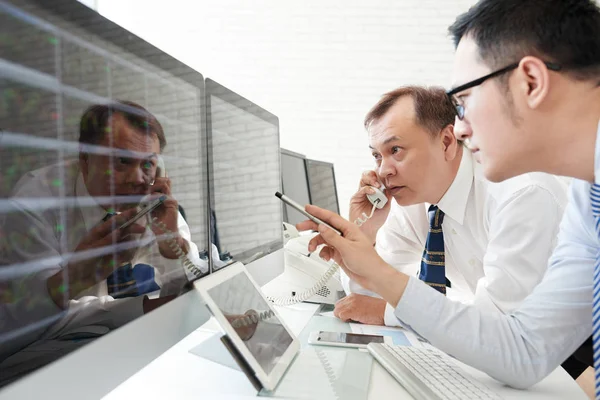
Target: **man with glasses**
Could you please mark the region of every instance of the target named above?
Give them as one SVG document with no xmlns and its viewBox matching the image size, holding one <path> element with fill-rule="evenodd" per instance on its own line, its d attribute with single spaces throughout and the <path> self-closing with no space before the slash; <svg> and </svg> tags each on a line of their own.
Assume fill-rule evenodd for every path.
<svg viewBox="0 0 600 400">
<path fill-rule="evenodd" d="M 543 280 L 518 308 L 508 315 L 483 312 L 474 307 L 450 301 L 415 278 L 402 274 L 383 261 L 376 253 L 367 237 L 353 224 L 334 214 L 312 206 L 306 207 L 309 212 L 340 230 L 344 236 L 339 236 L 322 224 L 318 228 L 321 234 L 311 241 L 310 250 L 323 241 L 329 244 L 320 254 L 327 259 L 333 257 L 353 280 L 380 295 L 395 308 L 395 315 L 441 350 L 505 383 L 518 388 L 527 388 L 544 378 L 571 354 L 592 334 L 594 340 L 596 377 L 596 398 L 600 398 L 598 386 L 600 325 L 600 143 L 600 10 L 592 0 L 481 0 L 468 12 L 460 16 L 450 30 L 457 46 L 453 76 L 456 89 L 450 92 L 460 121 L 456 127 L 458 138 L 467 140 L 469 148 L 481 157 L 486 178 L 499 181 L 530 171 L 542 171 L 576 178 L 572 184 L 569 202 L 562 221 L 557 245 Z M 303 222 L 298 228 L 317 228 L 313 222 Z"/>
</svg>

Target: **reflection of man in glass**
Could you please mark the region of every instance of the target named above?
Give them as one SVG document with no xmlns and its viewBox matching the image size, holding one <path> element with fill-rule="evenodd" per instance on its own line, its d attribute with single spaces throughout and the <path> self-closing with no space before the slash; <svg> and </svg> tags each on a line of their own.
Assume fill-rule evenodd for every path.
<svg viewBox="0 0 600 400">
<path fill-rule="evenodd" d="M 202 265 L 196 245 L 191 241 L 189 228 L 178 211 L 178 202 L 171 197 L 171 181 L 166 177 L 157 176 L 158 157 L 167 144 L 162 127 L 155 117 L 142 107 L 132 102 L 118 102 L 113 104 L 92 106 L 85 111 L 80 124 L 80 154 L 78 160 L 66 161 L 27 173 L 17 184 L 13 192 L 11 202 L 16 211 L 6 215 L 4 230 L 11 233 L 8 247 L 1 256 L 0 263 L 12 267 L 13 273 L 9 279 L 10 296 L 4 296 L 0 308 L 0 334 L 15 331 L 9 340 L 0 341 L 0 361 L 38 338 L 50 339 L 72 334 L 82 327 L 93 325 L 113 329 L 120 326 L 168 301 L 181 290 L 191 276 L 187 275 L 178 256 L 177 247 L 197 265 Z M 154 225 L 146 227 L 147 218 L 143 218 L 126 229 L 117 229 L 123 222 L 135 215 L 138 202 L 144 195 L 167 195 L 167 200 L 151 214 L 172 234 L 170 244 L 163 230 Z M 143 293 L 159 289 L 162 298 L 149 300 Z"/>
</svg>

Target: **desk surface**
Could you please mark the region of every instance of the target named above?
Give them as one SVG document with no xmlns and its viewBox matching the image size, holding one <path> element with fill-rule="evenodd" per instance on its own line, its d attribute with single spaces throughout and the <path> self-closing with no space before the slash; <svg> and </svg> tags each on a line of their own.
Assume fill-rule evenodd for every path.
<svg viewBox="0 0 600 400">
<path fill-rule="evenodd" d="M 196 399 L 200 398 L 219 399 L 256 399 L 256 392 L 242 373 L 227 367 L 202 358 L 189 352 L 194 347 L 213 336 L 219 330 L 213 319 L 196 330 L 104 397 L 108 400 L 129 400 L 133 398 L 150 399 Z M 521 391 L 506 387 L 479 371 L 462 364 L 460 366 L 506 399 L 533 399 L 548 400 L 553 399 L 586 400 L 587 396 L 562 368 L 558 368 L 552 374 L 529 390 Z M 374 361 L 369 389 L 369 399 L 413 399 L 398 382 L 387 373 L 378 363 Z M 310 304 L 302 304 L 290 307 L 277 309 L 295 335 L 299 336 L 303 329 L 307 325 L 319 306 Z"/>
</svg>

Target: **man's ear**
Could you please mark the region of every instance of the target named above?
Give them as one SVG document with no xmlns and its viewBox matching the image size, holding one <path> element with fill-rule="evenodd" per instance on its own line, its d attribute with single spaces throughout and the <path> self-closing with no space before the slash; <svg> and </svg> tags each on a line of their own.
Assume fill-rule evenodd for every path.
<svg viewBox="0 0 600 400">
<path fill-rule="evenodd" d="M 441 142 L 443 146 L 446 161 L 450 161 L 454 160 L 457 155 L 458 142 L 454 134 L 454 128 L 452 124 L 448 125 L 441 131 L 440 136 Z"/>
<path fill-rule="evenodd" d="M 525 96 L 525 100 L 528 106 L 532 109 L 538 108 L 541 103 L 545 100 L 549 91 L 550 79 L 550 75 L 548 69 L 542 60 L 536 57 L 528 56 L 522 59 L 518 68 L 518 76 L 521 78 L 519 82 L 519 87 L 521 94 Z"/>
</svg>

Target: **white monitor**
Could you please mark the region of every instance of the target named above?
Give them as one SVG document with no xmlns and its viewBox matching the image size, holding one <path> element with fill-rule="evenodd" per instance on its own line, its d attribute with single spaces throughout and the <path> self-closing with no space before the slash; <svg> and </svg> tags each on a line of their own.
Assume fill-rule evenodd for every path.
<svg viewBox="0 0 600 400">
<path fill-rule="evenodd" d="M 217 268 L 238 261 L 247 266 L 261 286 L 283 270 L 282 250 L 283 246 L 282 203 L 274 194 L 281 189 L 279 142 L 279 122 L 276 116 L 247 99 L 215 81 L 206 78 L 207 132 L 209 159 L 209 181 L 210 205 L 212 217 L 210 238 L 219 251 L 220 257 L 214 264 Z"/>
<path fill-rule="evenodd" d="M 305 156 L 285 149 L 281 149 L 281 165 L 283 193 L 301 205 L 311 204 L 305 159 Z M 290 206 L 284 205 L 284 221 L 294 225 L 305 220 L 307 218 Z"/>
<path fill-rule="evenodd" d="M 184 283 L 179 287 L 168 273 L 160 277 L 159 288 L 172 283 L 179 297 L 142 317 L 141 304 L 116 318 L 112 307 L 129 299 L 111 301 L 100 286 L 94 295 L 83 292 L 77 295 L 78 306 L 61 309 L 49 297 L 47 278 L 61 271 L 78 241 L 85 235 L 87 222 L 80 222 L 84 212 L 107 202 L 119 202 L 120 192 L 102 198 L 71 195 L 79 188 L 79 172 L 70 175 L 71 168 L 79 168 L 80 144 L 78 140 L 82 115 L 89 106 L 111 104 L 116 100 L 132 101 L 145 107 L 162 125 L 167 142 L 163 155 L 174 198 L 184 210 L 191 236 L 205 264 L 209 247 L 207 165 L 204 111 L 204 81 L 202 75 L 74 0 L 2 0 L 0 4 L 0 24 L 4 37 L 0 44 L 0 90 L 4 94 L 0 112 L 0 249 L 0 377 L 5 385 L 0 388 L 0 398 L 40 398 L 71 399 L 100 398 L 206 321 L 209 317 L 197 293 Z M 117 169 L 136 159 L 136 154 L 109 153 L 116 147 L 97 145 L 86 148 L 89 154 L 106 157 Z M 53 292 L 67 301 L 72 298 L 68 293 L 78 281 L 65 281 Z M 69 319 L 92 322 L 79 324 L 77 332 L 56 330 L 58 326 L 68 325 Z M 35 178 L 25 191 L 16 192 L 22 179 Z M 107 182 L 113 182 L 113 168 L 103 174 Z M 131 129 L 152 130 L 153 126 L 141 124 Z M 86 308 L 88 302 L 95 302 L 98 308 Z M 30 222 L 11 223 L 21 217 Z M 100 118 L 84 126 L 95 126 Z M 97 189 L 87 184 L 87 192 Z M 144 162 L 143 169 L 153 168 Z"/>
</svg>

